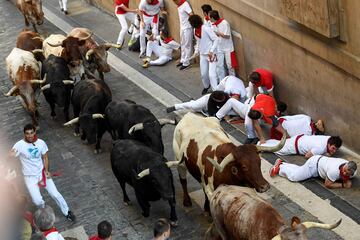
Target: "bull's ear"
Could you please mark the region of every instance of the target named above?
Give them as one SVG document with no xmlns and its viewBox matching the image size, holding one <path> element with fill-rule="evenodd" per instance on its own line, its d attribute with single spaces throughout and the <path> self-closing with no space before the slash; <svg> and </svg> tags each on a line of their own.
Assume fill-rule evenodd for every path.
<svg viewBox="0 0 360 240">
<path fill-rule="evenodd" d="M 87 40 L 79 40 L 78 43 L 80 46 L 84 45 L 86 41 Z"/>
<path fill-rule="evenodd" d="M 291 225 L 292 230 L 295 230 L 297 225 L 300 224 L 301 224 L 301 223 L 300 219 L 296 216 L 294 216 L 293 218 L 292 216 Z"/>
</svg>

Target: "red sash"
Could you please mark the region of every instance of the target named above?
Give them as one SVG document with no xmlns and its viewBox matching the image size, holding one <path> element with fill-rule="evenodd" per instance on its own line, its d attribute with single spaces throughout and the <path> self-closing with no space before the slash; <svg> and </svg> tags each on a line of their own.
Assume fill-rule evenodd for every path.
<svg viewBox="0 0 360 240">
<path fill-rule="evenodd" d="M 274 127 L 272 127 L 270 133 L 270 138 L 272 139 L 281 140 L 282 136 L 282 133 L 279 131 Z M 280 124 L 281 124 L 285 121 L 287 120 L 283 118 L 278 118 L 279 125 Z"/>
<path fill-rule="evenodd" d="M 300 153 L 299 154 L 298 143 L 299 139 L 303 136 L 305 135 L 303 134 L 299 135 L 298 135 L 295 140 L 295 146 L 296 154 L 299 155 Z"/>
<path fill-rule="evenodd" d="M 238 63 L 236 56 L 235 50 L 234 52 L 233 50 L 230 54 L 231 64 L 231 66 L 235 69 L 239 66 Z"/>
</svg>

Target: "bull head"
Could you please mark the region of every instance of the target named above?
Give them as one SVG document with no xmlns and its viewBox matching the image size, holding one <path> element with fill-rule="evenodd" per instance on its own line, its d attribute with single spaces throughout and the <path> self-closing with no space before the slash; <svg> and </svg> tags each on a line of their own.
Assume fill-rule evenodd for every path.
<svg viewBox="0 0 360 240">
<path fill-rule="evenodd" d="M 315 228 L 330 229 L 328 230 L 333 229 L 340 225 L 342 219 L 333 224 L 326 224 L 314 222 L 306 222 L 300 223 L 300 220 L 296 217 L 295 217 L 294 217 L 292 221 L 293 222 L 294 220 L 294 218 L 295 218 L 299 221 L 299 225 L 300 224 L 307 229 L 311 228 Z M 279 234 L 272 238 L 272 240 L 281 240 L 281 234 Z"/>
<path fill-rule="evenodd" d="M 150 174 L 150 169 L 148 168 L 142 171 L 138 174 L 136 174 L 136 179 L 138 179 L 138 180 Z M 169 168 L 173 166 L 177 166 L 183 161 L 181 160 L 179 161 L 168 161 L 165 163 Z"/>
<path fill-rule="evenodd" d="M 75 118 L 63 124 L 65 126 L 71 126 L 71 125 L 79 122 L 79 117 Z M 94 113 L 96 114 L 92 114 L 92 118 L 95 119 L 104 119 L 105 117 L 104 115 L 99 113 Z M 65 81 L 67 81 L 66 79 Z"/>
<path fill-rule="evenodd" d="M 142 130 L 144 127 L 143 123 L 139 123 L 134 125 L 129 129 L 129 132 L 128 130 L 129 135 L 132 135 L 135 131 Z M 159 119 L 158 121 L 161 126 L 165 125 L 166 124 L 170 124 L 175 125 L 176 123 L 176 121 L 175 120 L 167 119 Z"/>
</svg>

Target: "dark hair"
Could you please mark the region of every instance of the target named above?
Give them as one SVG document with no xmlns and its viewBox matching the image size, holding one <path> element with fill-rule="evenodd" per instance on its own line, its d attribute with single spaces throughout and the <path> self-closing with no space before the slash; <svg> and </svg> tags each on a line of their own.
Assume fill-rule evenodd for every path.
<svg viewBox="0 0 360 240">
<path fill-rule="evenodd" d="M 30 124 L 26 124 L 23 129 L 24 134 L 27 130 L 32 130 L 36 131 L 36 127 L 32 124 L 28 123 Z"/>
<path fill-rule="evenodd" d="M 99 223 L 97 228 L 98 230 L 98 237 L 102 239 L 105 239 L 110 237 L 112 232 L 112 225 L 107 221 L 103 221 Z"/>
<path fill-rule="evenodd" d="M 277 110 L 281 113 L 285 112 L 287 109 L 287 104 L 281 101 L 278 101 L 277 106 Z"/>
<path fill-rule="evenodd" d="M 165 37 L 169 37 L 169 31 L 165 29 L 164 29 L 162 30 L 161 31 L 163 36 Z"/>
<path fill-rule="evenodd" d="M 197 28 L 201 27 L 203 23 L 202 18 L 198 15 L 191 15 L 188 20 L 189 20 L 191 26 L 196 29 Z"/>
<path fill-rule="evenodd" d="M 163 218 L 161 218 L 157 220 L 154 226 L 154 236 L 155 238 L 160 236 L 165 233 L 165 232 L 169 230 L 170 226 L 169 222 L 165 219 Z"/>
<path fill-rule="evenodd" d="M 257 120 L 261 118 L 261 114 L 260 111 L 255 110 L 251 109 L 248 114 L 248 117 L 252 119 L 253 120 Z"/>
<path fill-rule="evenodd" d="M 328 140 L 328 142 L 327 143 L 331 145 L 335 145 L 337 147 L 335 148 L 340 148 L 342 144 L 342 139 L 338 136 L 331 136 Z"/>
<path fill-rule="evenodd" d="M 261 77 L 261 75 L 257 72 L 252 72 L 249 76 L 249 81 L 253 82 L 257 82 L 260 81 Z"/>
<path fill-rule="evenodd" d="M 209 12 L 209 17 L 214 19 L 215 20 L 219 20 L 220 18 L 219 12 L 215 10 L 213 10 Z"/>
<path fill-rule="evenodd" d="M 205 4 L 201 6 L 202 11 L 206 13 L 208 15 L 211 10 L 212 12 L 212 8 L 209 4 Z"/>
</svg>

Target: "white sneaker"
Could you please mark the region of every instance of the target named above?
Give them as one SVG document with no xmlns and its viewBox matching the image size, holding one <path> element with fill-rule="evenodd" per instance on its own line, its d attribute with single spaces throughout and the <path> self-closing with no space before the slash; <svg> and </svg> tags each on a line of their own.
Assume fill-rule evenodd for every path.
<svg viewBox="0 0 360 240">
<path fill-rule="evenodd" d="M 140 52 L 139 57 L 140 58 L 146 57 L 144 56 L 146 55 L 145 52 Z"/>
</svg>

